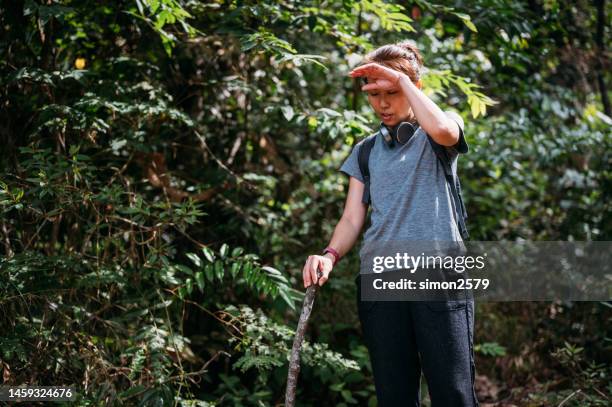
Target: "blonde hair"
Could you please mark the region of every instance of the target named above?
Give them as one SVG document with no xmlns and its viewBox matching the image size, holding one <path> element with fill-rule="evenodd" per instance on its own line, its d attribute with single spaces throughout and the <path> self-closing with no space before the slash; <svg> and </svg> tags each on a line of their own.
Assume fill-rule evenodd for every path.
<svg viewBox="0 0 612 407">
<path fill-rule="evenodd" d="M 423 59 L 417 47 L 408 41 L 403 41 L 398 43 L 385 45 L 380 47 L 366 55 L 361 65 L 374 62 L 387 66 L 389 68 L 405 73 L 415 83 L 420 79 L 423 67 Z"/>
</svg>

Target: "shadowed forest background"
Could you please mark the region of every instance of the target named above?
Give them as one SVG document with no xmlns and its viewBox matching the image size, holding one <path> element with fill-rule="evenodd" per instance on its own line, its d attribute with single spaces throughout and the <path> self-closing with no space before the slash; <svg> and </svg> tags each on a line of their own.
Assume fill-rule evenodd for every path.
<svg viewBox="0 0 612 407">
<path fill-rule="evenodd" d="M 357 84 L 346 75 L 364 53 L 382 44 L 409 39 L 417 44 L 425 60 L 424 91 L 444 109 L 457 111 L 464 119 L 470 152 L 458 161 L 469 216 L 468 225 L 472 240 L 612 240 L 610 64 L 608 48 L 611 9 L 606 1 L 406 1 L 395 4 L 381 0 L 279 1 L 187 1 L 183 0 L 81 1 L 2 1 L 0 49 L 0 371 L 2 384 L 75 385 L 79 393 L 78 406 L 274 406 L 283 403 L 287 358 L 303 295 L 301 271 L 307 255 L 321 252 L 342 212 L 348 180 L 337 170 L 355 143 L 375 130 L 377 122 Z M 557 303 L 478 303 L 476 310 L 476 387 L 482 406 L 608 406 L 612 404 L 612 304 L 603 302 Z M 359 267 L 356 248 L 339 263 L 318 296 L 308 330 L 299 383 L 298 406 L 376 406 L 372 376 L 357 317 L 354 279 Z M 429 406 L 423 379 L 423 402 Z"/>
</svg>

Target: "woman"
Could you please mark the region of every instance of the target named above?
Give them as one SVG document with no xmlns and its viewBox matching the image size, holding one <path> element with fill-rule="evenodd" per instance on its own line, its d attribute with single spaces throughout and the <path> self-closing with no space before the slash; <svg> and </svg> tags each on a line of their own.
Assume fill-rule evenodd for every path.
<svg viewBox="0 0 612 407">
<path fill-rule="evenodd" d="M 359 150 L 367 139 L 377 137 L 369 157 L 371 212 L 371 223 L 364 235 L 364 243 L 395 241 L 461 241 L 454 201 L 442 167 L 427 136 L 446 149 L 454 174 L 458 154 L 467 152 L 468 148 L 463 135 L 463 121 L 458 114 L 443 111 L 421 91 L 422 58 L 417 48 L 406 42 L 383 46 L 368 54 L 362 64 L 349 74 L 354 78 L 362 78 L 366 83 L 362 88 L 375 112 L 392 134 L 400 122 L 412 122 L 417 129 L 409 139 L 385 142 L 382 132 L 377 132 L 356 145 L 340 170 L 350 176 L 348 193 L 343 214 L 334 231 L 331 241 L 322 254 L 309 256 L 303 268 L 303 286 L 325 283 L 338 260 L 350 250 L 357 240 L 366 219 L 367 205 L 362 202 L 365 182 L 358 163 Z M 426 378 L 433 407 L 479 406 L 474 389 L 473 327 L 474 310 L 472 301 L 457 302 L 415 302 L 361 301 L 360 278 L 358 274 L 358 313 L 372 364 L 378 402 L 380 407 L 419 406 L 421 370 Z"/>
</svg>

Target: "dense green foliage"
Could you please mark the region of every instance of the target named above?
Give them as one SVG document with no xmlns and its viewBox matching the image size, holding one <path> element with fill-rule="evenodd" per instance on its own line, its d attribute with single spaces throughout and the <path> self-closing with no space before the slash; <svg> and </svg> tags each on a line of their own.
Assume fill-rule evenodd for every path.
<svg viewBox="0 0 612 407">
<path fill-rule="evenodd" d="M 362 54 L 380 44 L 408 38 L 416 41 L 426 61 L 425 91 L 441 106 L 464 116 L 471 152 L 459 162 L 473 240 L 612 240 L 610 153 L 609 63 L 604 47 L 609 31 L 605 2 L 515 1 L 488 0 L 428 2 L 420 0 L 395 5 L 381 0 L 283 1 L 221 1 L 148 0 L 112 1 L 5 1 L 1 15 L 0 143 L 0 368 L 4 384 L 76 385 L 81 393 L 78 405 L 178 405 L 261 406 L 282 403 L 289 348 L 301 298 L 301 269 L 307 255 L 324 248 L 342 211 L 347 181 L 337 170 L 354 143 L 373 130 L 374 118 L 358 87 L 346 75 Z M 609 406 L 611 396 L 612 314 L 609 303 L 478 304 L 476 339 L 479 396 L 485 401 L 504 400 L 522 405 Z M 374 386 L 354 307 L 357 260 L 354 252 L 340 263 L 317 300 L 304 353 L 298 398 L 301 405 L 374 405 Z"/>
</svg>

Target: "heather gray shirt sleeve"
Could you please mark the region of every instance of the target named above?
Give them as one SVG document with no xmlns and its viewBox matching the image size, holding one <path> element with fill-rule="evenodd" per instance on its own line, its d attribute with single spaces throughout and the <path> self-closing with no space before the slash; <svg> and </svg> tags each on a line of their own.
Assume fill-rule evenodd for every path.
<svg viewBox="0 0 612 407">
<path fill-rule="evenodd" d="M 445 111 L 445 114 L 454 121 L 458 124 L 460 134 L 458 143 L 456 145 L 448 147 L 447 150 L 453 155 L 463 154 L 467 153 L 469 149 L 464 135 L 464 122 L 460 115 L 454 112 L 450 111 Z"/>
<path fill-rule="evenodd" d="M 340 168 L 340 171 L 346 174 L 351 177 L 355 178 L 364 184 L 364 180 L 360 170 L 358 161 L 359 151 L 364 140 L 362 140 L 354 146 L 350 154 L 344 162 Z"/>
</svg>

